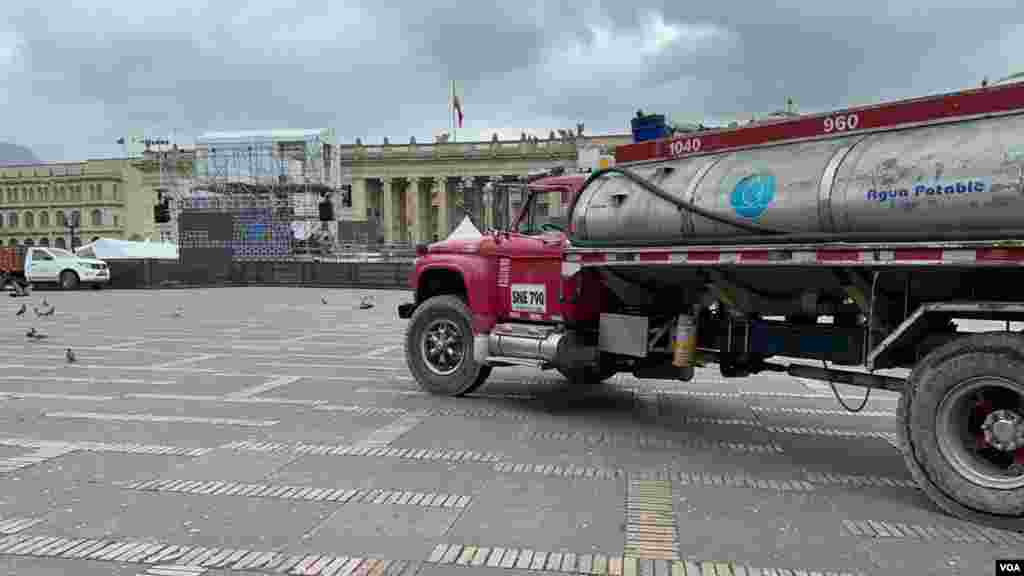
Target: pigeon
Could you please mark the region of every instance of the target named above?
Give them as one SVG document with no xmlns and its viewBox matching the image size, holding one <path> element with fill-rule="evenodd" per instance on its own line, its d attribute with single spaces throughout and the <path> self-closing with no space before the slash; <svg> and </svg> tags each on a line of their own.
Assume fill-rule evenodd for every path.
<svg viewBox="0 0 1024 576">
<path fill-rule="evenodd" d="M 324 296 L 321 297 L 321 302 L 326 305 L 328 302 L 326 297 Z"/>
<path fill-rule="evenodd" d="M 45 312 L 41 313 L 41 316 L 52 316 L 55 312 L 55 307 L 51 306 L 49 310 Z"/>
<path fill-rule="evenodd" d="M 41 312 L 39 308 L 37 307 L 33 307 L 33 310 L 36 316 L 37 317 L 44 316 L 45 314 Z"/>
<path fill-rule="evenodd" d="M 37 340 L 41 340 L 47 338 L 46 334 L 38 333 L 34 327 L 26 333 L 26 337 Z"/>
<path fill-rule="evenodd" d="M 176 318 L 179 318 L 183 316 L 183 310 L 180 306 L 173 312 L 172 316 Z"/>
<path fill-rule="evenodd" d="M 359 307 L 359 309 L 366 310 L 374 307 L 372 300 L 372 296 L 364 296 L 361 300 Z"/>
<path fill-rule="evenodd" d="M 27 304 L 23 304 L 20 309 L 16 312 L 16 316 L 23 316 L 26 312 L 27 308 Z"/>
<path fill-rule="evenodd" d="M 48 302 L 45 297 L 44 297 L 42 301 L 42 306 L 45 308 L 50 308 L 51 306 Z"/>
<path fill-rule="evenodd" d="M 76 357 L 71 348 L 67 348 L 66 351 L 66 359 L 68 363 L 72 363 L 76 362 Z"/>
</svg>

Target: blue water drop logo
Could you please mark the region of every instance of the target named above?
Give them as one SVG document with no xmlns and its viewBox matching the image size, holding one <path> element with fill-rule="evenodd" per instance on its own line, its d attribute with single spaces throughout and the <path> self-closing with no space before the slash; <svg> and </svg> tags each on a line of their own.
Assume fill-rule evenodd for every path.
<svg viewBox="0 0 1024 576">
<path fill-rule="evenodd" d="M 764 213 L 774 200 L 775 196 L 775 176 L 770 174 L 755 174 L 741 179 L 735 186 L 730 198 L 731 204 L 737 214 L 746 218 L 755 219 Z"/>
</svg>

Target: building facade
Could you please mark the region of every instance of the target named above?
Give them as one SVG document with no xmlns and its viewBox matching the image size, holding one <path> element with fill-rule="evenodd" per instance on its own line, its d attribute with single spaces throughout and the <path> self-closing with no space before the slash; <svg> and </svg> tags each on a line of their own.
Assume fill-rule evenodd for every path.
<svg viewBox="0 0 1024 576">
<path fill-rule="evenodd" d="M 153 238 L 156 233 L 152 208 L 155 202 L 155 191 L 143 185 L 143 174 L 130 160 L 111 159 L 79 162 L 0 167 L 0 241 L 5 245 L 28 245 L 73 248 L 101 237 L 131 240 Z"/>
<path fill-rule="evenodd" d="M 450 142 L 368 145 L 336 145 L 331 130 L 281 130 L 264 132 L 208 133 L 199 139 L 195 148 L 149 147 L 138 157 L 0 167 L 0 243 L 73 248 L 101 237 L 129 240 L 177 241 L 177 221 L 157 225 L 153 210 L 161 196 L 177 201 L 197 193 L 220 191 L 226 187 L 234 192 L 265 188 L 286 191 L 296 220 L 319 224 L 318 202 L 327 193 L 334 207 L 331 231 L 342 242 L 366 244 L 427 242 L 444 237 L 468 214 L 479 228 L 505 226 L 516 213 L 522 200 L 499 184 L 518 181 L 529 173 L 560 166 L 570 171 L 602 167 L 618 145 L 631 142 L 631 135 L 586 136 L 566 133 L 544 140 L 524 138 L 518 141 Z M 553 194 L 545 203 L 551 214 L 564 210 L 566 199 Z"/>
<path fill-rule="evenodd" d="M 347 217 L 341 226 L 341 234 L 353 242 L 421 243 L 445 238 L 467 214 L 480 229 L 507 225 L 517 212 L 522 199 L 502 183 L 516 182 L 531 172 L 561 167 L 570 172 L 598 167 L 590 165 L 598 158 L 607 159 L 617 146 L 632 142 L 630 134 L 585 136 L 564 131 L 561 136 L 542 140 L 524 136 L 518 141 L 500 141 L 496 137 L 488 142 L 448 142 L 371 145 L 361 144 L 339 146 L 340 181 L 351 190 L 344 207 Z M 565 199 L 553 193 L 544 203 L 552 216 L 565 209 Z"/>
</svg>

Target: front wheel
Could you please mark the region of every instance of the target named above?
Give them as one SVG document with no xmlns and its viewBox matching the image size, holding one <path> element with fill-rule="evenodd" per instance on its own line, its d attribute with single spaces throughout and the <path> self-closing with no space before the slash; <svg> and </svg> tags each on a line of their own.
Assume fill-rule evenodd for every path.
<svg viewBox="0 0 1024 576">
<path fill-rule="evenodd" d="M 954 516 L 1008 530 L 1024 531 L 1024 337 L 1007 333 L 984 333 L 961 337 L 929 353 L 913 371 L 899 405 L 904 459 L 922 490 L 938 506 Z"/>
<path fill-rule="evenodd" d="M 60 285 L 63 290 L 75 290 L 79 284 L 79 277 L 73 270 L 65 270 L 60 275 Z"/>
<path fill-rule="evenodd" d="M 477 363 L 473 357 L 472 314 L 464 301 L 453 295 L 440 295 L 428 299 L 418 306 L 408 325 L 405 342 L 405 352 L 408 368 L 422 389 L 435 395 L 462 396 L 475 390 L 485 382 L 491 371 L 491 367 Z"/>
</svg>

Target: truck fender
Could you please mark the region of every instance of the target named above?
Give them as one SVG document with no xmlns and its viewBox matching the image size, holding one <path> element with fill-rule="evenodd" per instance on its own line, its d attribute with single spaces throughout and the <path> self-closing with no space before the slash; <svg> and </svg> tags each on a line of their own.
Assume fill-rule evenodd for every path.
<svg viewBox="0 0 1024 576">
<path fill-rule="evenodd" d="M 439 294 L 450 293 L 456 294 L 465 299 L 472 310 L 477 311 L 486 303 L 481 301 L 483 295 L 479 293 L 474 293 L 470 290 L 470 286 L 486 286 L 486 269 L 480 265 L 470 265 L 451 259 L 439 259 L 414 272 L 412 283 L 415 288 L 417 303 Z"/>
<path fill-rule="evenodd" d="M 456 258 L 440 258 L 414 271 L 411 283 L 415 290 L 417 305 L 428 298 L 441 294 L 454 294 L 464 299 L 473 313 L 474 334 L 488 333 L 494 322 L 492 297 L 493 280 L 489 281 L 490 273 L 486 263 L 480 259 L 467 259 L 465 255 L 452 255 Z"/>
</svg>

